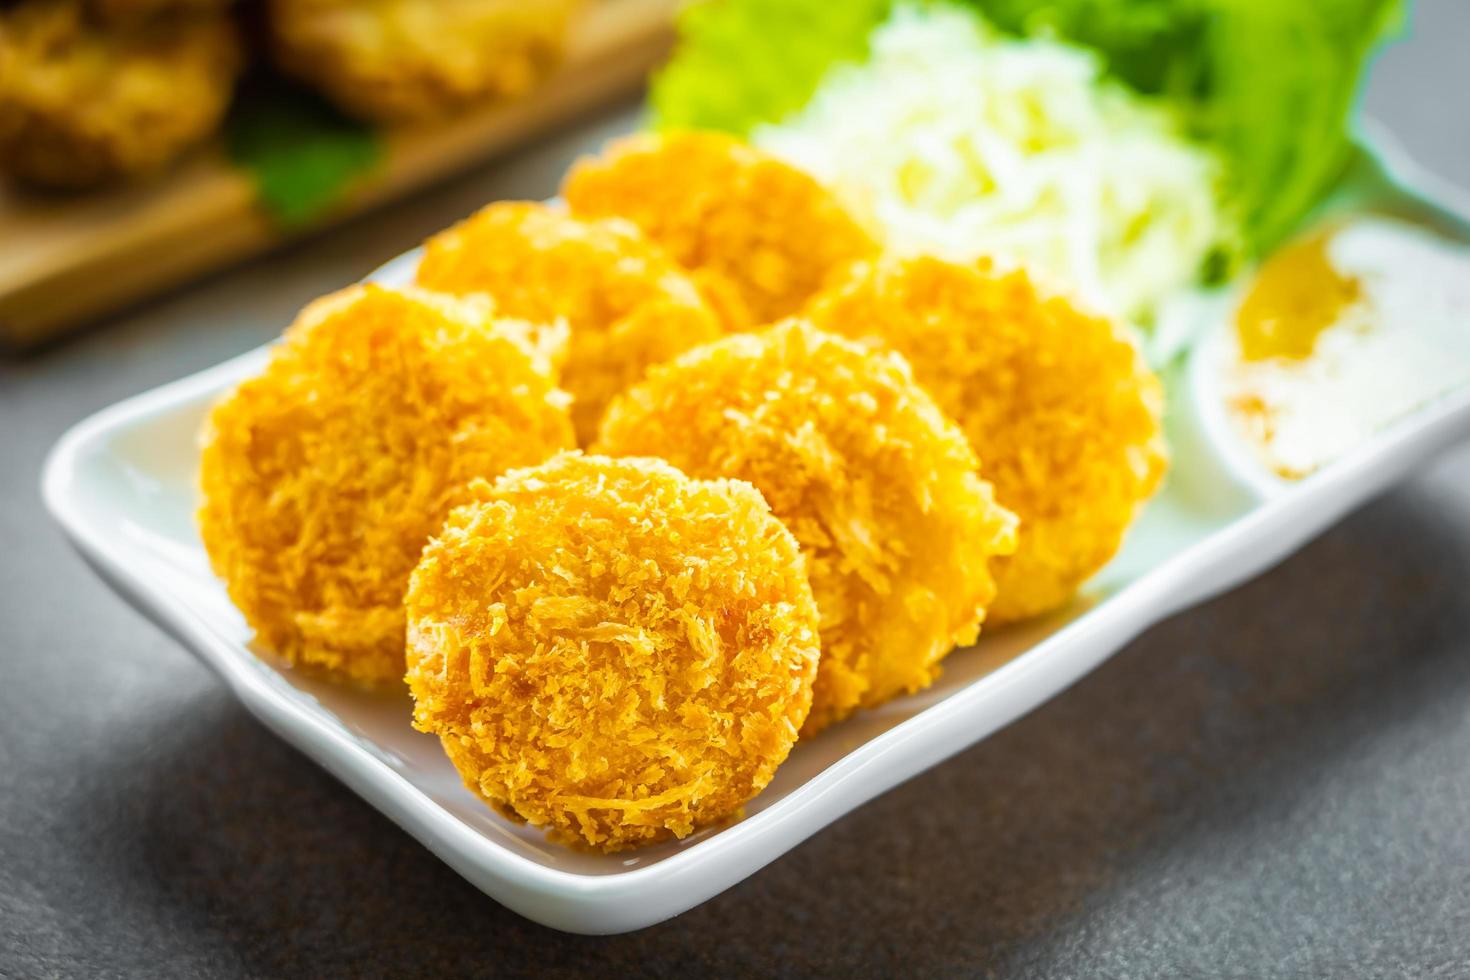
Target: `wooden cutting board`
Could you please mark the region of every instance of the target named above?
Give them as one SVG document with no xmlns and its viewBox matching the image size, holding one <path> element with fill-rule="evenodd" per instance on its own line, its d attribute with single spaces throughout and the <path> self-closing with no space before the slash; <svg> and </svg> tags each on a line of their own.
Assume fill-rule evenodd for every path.
<svg viewBox="0 0 1470 980">
<path fill-rule="evenodd" d="M 446 122 L 386 129 L 384 161 L 325 217 L 308 228 L 282 231 L 258 208 L 250 176 L 231 166 L 218 148 L 204 148 L 167 175 L 150 184 L 67 198 L 0 189 L 0 345 L 21 350 L 126 304 L 213 269 L 267 249 L 296 234 L 315 229 L 394 198 L 547 131 L 574 116 L 635 91 L 669 49 L 677 0 L 600 0 L 589 7 L 572 29 L 564 65 L 532 94 L 513 103 L 491 106 Z"/>
</svg>

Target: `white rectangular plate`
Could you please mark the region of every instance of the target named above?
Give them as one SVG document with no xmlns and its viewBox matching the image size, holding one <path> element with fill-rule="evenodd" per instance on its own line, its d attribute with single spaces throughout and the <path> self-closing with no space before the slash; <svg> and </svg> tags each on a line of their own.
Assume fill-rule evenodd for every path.
<svg viewBox="0 0 1470 980">
<path fill-rule="evenodd" d="M 80 553 L 118 592 L 215 670 L 253 714 L 376 806 L 488 895 L 537 922 L 570 931 L 606 934 L 640 928 L 687 910 L 734 884 L 857 806 L 974 743 L 1065 689 L 1149 625 L 1268 568 L 1359 504 L 1470 433 L 1470 391 L 1434 404 L 1322 473 L 1280 494 L 1227 491 L 1229 467 L 1186 412 L 1170 419 L 1177 466 L 1166 490 L 1148 507 L 1122 553 L 1069 610 L 1048 620 L 986 634 L 976 647 L 954 653 L 933 688 L 854 718 L 802 743 L 737 823 L 643 851 L 607 856 L 571 851 L 493 813 L 465 789 L 434 739 L 411 730 L 407 696 L 376 698 L 308 679 L 253 651 L 249 630 L 210 571 L 195 530 L 197 431 L 212 400 L 265 363 L 262 349 L 113 406 L 77 425 L 57 445 L 43 475 L 46 502 Z M 410 255 L 379 273 L 385 281 L 404 281 L 415 261 Z M 1440 224 L 1463 229 L 1463 223 L 1447 210 L 1436 210 Z M 1401 189 L 1405 173 L 1389 167 Z"/>
</svg>

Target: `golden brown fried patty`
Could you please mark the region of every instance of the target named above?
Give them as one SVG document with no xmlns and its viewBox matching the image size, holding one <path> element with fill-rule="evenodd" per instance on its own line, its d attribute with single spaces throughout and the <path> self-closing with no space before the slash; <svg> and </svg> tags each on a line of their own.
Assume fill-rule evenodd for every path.
<svg viewBox="0 0 1470 980">
<path fill-rule="evenodd" d="M 0 168 L 31 183 L 57 187 L 84 187 L 156 171 L 215 130 L 228 104 L 241 61 L 240 43 L 231 21 L 223 13 L 164 20 L 127 30 L 104 29 L 89 22 L 78 0 L 30 0 L 0 14 Z"/>
<path fill-rule="evenodd" d="M 321 89 L 346 110 L 374 120 L 403 120 L 438 115 L 475 103 L 523 94 L 553 68 L 560 58 L 568 22 L 583 0 L 270 0 L 270 24 L 278 59 L 287 70 Z"/>
<path fill-rule="evenodd" d="M 1141 504 L 1158 488 L 1168 464 L 1161 428 L 1163 390 L 1121 325 L 1081 312 L 1066 299 L 1041 295 L 1024 272 L 1000 273 L 986 266 L 963 266 L 925 257 L 860 264 L 839 284 L 815 300 L 806 313 L 819 327 L 849 336 L 873 338 L 905 355 L 919 381 L 960 425 L 982 459 L 999 501 L 1022 519 L 1017 552 L 995 565 L 999 592 L 990 615 L 995 623 L 1044 613 L 1065 603 L 1082 583 L 1112 557 Z"/>
<path fill-rule="evenodd" d="M 502 314 L 539 322 L 564 319 L 570 329 L 570 343 L 560 382 L 574 397 L 573 418 L 580 441 L 590 442 L 607 401 L 643 376 L 647 368 L 723 333 L 718 319 L 680 269 L 633 225 L 622 220 L 586 221 L 571 217 L 562 209 L 528 201 L 495 203 L 428 241 L 416 276 L 420 286 L 451 293 L 488 292 Z"/>
<path fill-rule="evenodd" d="M 817 615 L 796 543 L 752 487 L 736 481 L 693 481 L 660 460 L 587 457 L 572 453 L 475 487 L 476 501 L 457 509 L 424 554 L 408 588 L 409 678 L 417 727 L 438 735 L 469 788 L 511 814 L 568 839 L 609 852 L 676 836 L 727 818 L 765 785 L 788 754 L 810 705 L 818 654 Z"/>
<path fill-rule="evenodd" d="M 583 160 L 570 171 L 562 192 L 574 213 L 591 217 L 622 216 L 634 222 L 696 276 L 722 309 L 742 308 L 749 325 L 763 325 L 797 312 L 834 270 L 875 250 L 875 244 L 822 185 L 806 174 L 725 134 L 687 132 L 665 135 L 640 135 L 615 143 L 602 157 Z"/>
<path fill-rule="evenodd" d="M 204 503 L 199 516 L 202 537 L 215 569 L 262 642 L 289 660 L 367 686 L 400 684 L 404 671 L 403 591 L 422 549 L 473 477 L 493 477 L 509 467 L 537 462 L 572 444 L 565 399 L 523 343 L 519 328 L 498 325 L 485 299 L 471 302 L 414 290 L 397 291 L 369 285 L 352 287 L 309 305 L 289 330 L 261 375 L 246 381 L 214 408 L 207 423 L 201 467 Z"/>
<path fill-rule="evenodd" d="M 908 367 L 896 353 L 876 353 L 798 321 L 790 321 L 756 334 L 738 334 L 689 352 L 659 368 L 608 407 L 596 448 L 614 455 L 660 455 L 695 477 L 746 479 L 760 490 L 803 547 L 821 618 L 822 655 L 812 712 L 803 734 L 933 681 L 941 658 L 956 645 L 973 642 L 994 590 L 987 560 L 1014 547 L 1014 517 L 995 502 L 964 437 L 911 378 Z"/>
</svg>

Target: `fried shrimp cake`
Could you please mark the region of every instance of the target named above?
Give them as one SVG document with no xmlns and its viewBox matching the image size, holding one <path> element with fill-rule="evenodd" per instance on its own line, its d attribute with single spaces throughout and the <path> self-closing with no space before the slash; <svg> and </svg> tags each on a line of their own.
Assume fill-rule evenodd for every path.
<svg viewBox="0 0 1470 980">
<path fill-rule="evenodd" d="M 808 314 L 822 328 L 849 336 L 874 338 L 907 356 L 916 377 L 963 429 L 982 460 L 999 500 L 1021 518 L 1017 552 L 996 565 L 999 592 L 991 613 L 992 623 L 1016 620 L 1058 608 L 1115 553 L 1140 506 L 1159 486 L 1168 464 L 1161 428 L 1163 389 L 1120 324 L 1081 312 L 1064 298 L 1043 296 L 1024 272 L 1000 273 L 983 264 L 972 268 L 922 256 L 860 264 L 809 307 Z"/>
<path fill-rule="evenodd" d="M 452 293 L 487 291 L 504 314 L 536 321 L 563 319 L 572 330 L 560 383 L 574 396 L 573 418 L 580 441 L 589 442 L 608 399 L 642 377 L 648 367 L 722 334 L 721 322 L 703 300 L 697 288 L 666 255 L 631 224 L 622 220 L 582 221 L 560 209 L 531 201 L 495 203 L 428 241 L 416 276 L 420 286 Z"/>
<path fill-rule="evenodd" d="M 215 130 L 226 109 L 242 59 L 239 39 L 228 17 L 221 13 L 164 20 L 131 30 L 107 30 L 90 23 L 78 0 L 30 0 L 0 13 L 0 169 L 30 183 L 57 188 L 80 188 L 154 172 Z"/>
<path fill-rule="evenodd" d="M 456 510 L 422 557 L 408 588 L 408 683 L 415 699 L 415 726 L 438 736 L 468 786 L 496 807 L 566 840 L 611 852 L 678 836 L 728 818 L 765 786 L 789 752 L 810 706 L 818 655 L 817 614 L 798 546 L 755 489 L 739 481 L 694 481 L 660 460 L 593 457 L 570 453 L 474 487 L 475 501 Z"/>
<path fill-rule="evenodd" d="M 734 477 L 755 484 L 802 546 L 821 617 L 822 656 L 806 736 L 852 712 L 927 686 L 937 675 L 939 662 L 955 645 L 973 642 L 994 591 L 988 560 L 1014 546 L 1014 517 L 996 503 L 963 436 L 912 379 L 901 356 L 875 352 L 793 320 L 754 334 L 737 334 L 689 352 L 650 374 L 611 405 L 601 427 L 597 450 L 616 455 L 660 455 L 695 477 Z"/>
<path fill-rule="evenodd" d="M 559 62 L 569 21 L 583 0 L 270 0 L 270 24 L 276 56 L 286 70 L 317 87 L 347 111 L 374 121 L 400 121 L 443 115 L 476 103 L 517 96 L 529 90 Z"/>
<path fill-rule="evenodd" d="M 834 270 L 875 250 L 875 244 L 823 186 L 804 172 L 729 136 L 701 131 L 664 135 L 639 135 L 616 143 L 602 158 L 583 160 L 571 170 L 562 193 L 575 214 L 593 217 L 621 216 L 632 220 L 686 268 L 696 270 L 697 279 L 721 308 L 743 308 L 751 325 L 767 324 L 796 312 Z"/>
<path fill-rule="evenodd" d="M 414 290 L 397 291 L 369 285 L 350 288 L 310 304 L 290 328 L 262 374 L 244 382 L 214 408 L 206 426 L 201 466 L 204 501 L 198 523 L 213 566 L 260 640 L 290 661 L 366 687 L 400 684 L 404 673 L 403 593 L 422 549 L 471 480 L 542 460 L 573 442 L 565 400 L 523 341 L 518 325 L 494 322 L 486 299 L 471 302 Z"/>
</svg>

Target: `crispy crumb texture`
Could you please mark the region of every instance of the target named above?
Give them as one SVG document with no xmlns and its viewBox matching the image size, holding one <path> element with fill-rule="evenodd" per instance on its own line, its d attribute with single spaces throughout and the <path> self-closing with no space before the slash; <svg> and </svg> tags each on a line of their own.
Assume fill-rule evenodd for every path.
<svg viewBox="0 0 1470 980">
<path fill-rule="evenodd" d="M 1161 426 L 1163 390 L 1123 328 L 1107 319 L 1082 313 L 1065 298 L 1043 296 L 1024 272 L 999 273 L 984 263 L 971 267 L 925 257 L 858 263 L 844 280 L 813 301 L 806 314 L 824 329 L 889 345 L 908 358 L 919 381 L 961 426 L 982 460 L 999 500 L 1022 519 L 1017 553 L 996 566 L 999 593 L 991 612 L 992 622 L 1013 621 L 1065 605 L 1084 581 L 1112 557 L 1141 505 L 1159 486 L 1168 466 Z"/>
<path fill-rule="evenodd" d="M 637 224 L 684 266 L 694 270 L 717 306 L 730 312 L 743 308 L 750 325 L 767 324 L 797 312 L 833 271 L 877 249 L 874 243 L 822 185 L 803 172 L 727 135 L 703 132 L 686 132 L 664 135 L 642 134 L 615 143 L 603 157 L 584 159 L 573 168 L 563 186 L 563 195 L 575 213 L 596 217 L 623 216 Z"/>
<path fill-rule="evenodd" d="M 754 488 L 737 481 L 693 481 L 662 461 L 566 455 L 473 487 L 474 501 L 455 510 L 413 573 L 407 599 L 409 627 L 408 682 L 415 698 L 415 726 L 439 736 L 467 785 L 498 808 L 569 841 L 609 852 L 688 834 L 731 816 L 766 784 L 790 750 L 809 708 L 818 655 L 817 615 L 797 545 Z"/>
<path fill-rule="evenodd" d="M 927 686 L 937 676 L 939 660 L 956 645 L 972 643 L 994 591 L 988 561 L 1014 547 L 1014 517 L 996 503 L 963 436 L 912 379 L 901 356 L 868 350 L 793 319 L 759 333 L 735 335 L 695 350 L 651 372 L 647 380 L 614 402 L 603 422 L 598 449 L 616 455 L 660 455 L 696 477 L 736 477 L 756 485 L 802 545 L 821 616 L 822 657 L 806 736 L 854 711 Z"/>
<path fill-rule="evenodd" d="M 262 642 L 292 662 L 364 686 L 396 686 L 404 674 L 403 590 L 424 545 L 474 477 L 493 477 L 510 467 L 535 463 L 573 444 L 565 398 L 524 343 L 525 325 L 496 322 L 486 299 L 466 301 L 415 290 L 392 290 L 370 285 L 352 287 L 310 304 L 285 334 L 262 375 L 244 382 L 212 410 L 202 439 L 200 531 L 214 568 Z"/>
<path fill-rule="evenodd" d="M 496 202 L 428 241 L 416 276 L 420 286 L 452 293 L 487 291 L 503 314 L 538 321 L 564 320 L 571 329 L 570 345 L 560 383 L 574 396 L 573 418 L 580 440 L 589 442 L 608 399 L 642 377 L 648 367 L 722 334 L 721 322 L 695 285 L 669 257 L 630 223 L 620 220 L 582 221 L 553 206 L 529 202 Z"/>
</svg>

